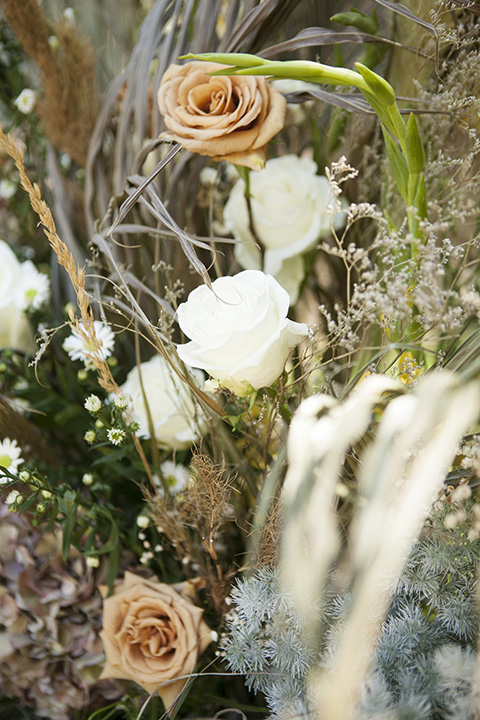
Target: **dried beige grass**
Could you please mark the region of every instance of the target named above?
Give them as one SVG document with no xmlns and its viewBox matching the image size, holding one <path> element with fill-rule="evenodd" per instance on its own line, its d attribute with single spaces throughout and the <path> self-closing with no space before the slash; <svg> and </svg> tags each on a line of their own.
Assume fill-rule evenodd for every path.
<svg viewBox="0 0 480 720">
<path fill-rule="evenodd" d="M 78 269 L 72 255 L 65 244 L 58 235 L 52 214 L 46 202 L 42 199 L 40 189 L 36 183 L 32 184 L 26 173 L 23 153 L 10 135 L 6 135 L 0 128 L 0 148 L 13 159 L 19 173 L 22 188 L 27 192 L 32 208 L 39 218 L 49 243 L 56 255 L 58 262 L 67 272 L 76 293 L 82 324 L 80 325 L 77 318 L 71 317 L 71 325 L 88 344 L 92 349 L 91 359 L 98 374 L 99 384 L 108 392 L 119 392 L 118 386 L 114 380 L 108 364 L 98 356 L 101 348 L 95 333 L 94 318 L 85 286 L 85 274 L 83 268 Z"/>
</svg>

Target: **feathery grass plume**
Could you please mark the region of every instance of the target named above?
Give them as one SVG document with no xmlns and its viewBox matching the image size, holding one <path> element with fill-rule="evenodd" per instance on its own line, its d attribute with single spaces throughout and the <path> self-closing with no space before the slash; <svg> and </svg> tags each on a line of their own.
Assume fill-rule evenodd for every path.
<svg viewBox="0 0 480 720">
<path fill-rule="evenodd" d="M 26 52 L 32 59 L 45 76 L 55 76 L 57 69 L 54 51 L 48 41 L 52 34 L 51 28 L 45 15 L 43 6 L 35 0 L 1 0 L 0 4 L 9 25 Z"/>
<path fill-rule="evenodd" d="M 95 72 L 93 48 L 87 38 L 82 36 L 79 29 L 66 20 L 50 25 L 45 15 L 42 5 L 34 0 L 2 0 L 1 5 L 7 20 L 24 49 L 41 71 L 44 99 L 39 105 L 38 112 L 49 138 L 58 149 L 68 152 L 75 161 L 84 166 L 86 162 L 87 151 L 98 108 L 98 97 L 95 81 Z M 57 37 L 58 45 L 57 49 L 53 49 L 48 39 L 53 36 Z"/>
<path fill-rule="evenodd" d="M 80 166 L 85 167 L 88 148 L 99 106 L 99 102 L 95 76 L 95 61 L 93 49 L 89 40 L 82 34 L 77 26 L 65 19 L 52 25 L 52 31 L 59 44 L 54 56 L 56 66 L 54 74 L 43 73 L 43 82 L 44 98 L 39 105 L 38 111 L 47 135 L 56 148 L 67 152 Z"/>
<path fill-rule="evenodd" d="M 194 450 L 191 465 L 190 480 L 177 495 L 166 497 L 164 493 L 153 494 L 150 489 L 145 490 L 151 516 L 154 524 L 160 527 L 177 551 L 193 562 L 198 563 L 207 579 L 208 589 L 217 610 L 221 610 L 227 593 L 229 566 L 225 561 L 225 547 L 219 555 L 217 548 L 220 530 L 236 517 L 231 501 L 233 486 L 233 480 L 227 473 L 225 464 L 215 465 L 212 459 L 198 450 Z M 197 538 L 201 538 L 201 545 Z"/>
<path fill-rule="evenodd" d="M 0 127 L 0 148 L 13 159 L 19 173 L 21 185 L 29 197 L 31 207 L 38 216 L 51 247 L 55 253 L 59 263 L 67 272 L 74 288 L 77 298 L 82 322 L 82 326 L 72 315 L 71 320 L 72 324 L 80 335 L 92 348 L 91 358 L 99 377 L 99 383 L 108 392 L 119 393 L 119 388 L 113 378 L 109 367 L 105 360 L 101 360 L 100 345 L 95 335 L 94 318 L 85 286 L 85 274 L 83 269 L 78 269 L 72 255 L 65 244 L 58 235 L 52 214 L 47 204 L 42 198 L 40 189 L 36 183 L 32 184 L 26 173 L 23 153 L 16 145 L 12 137 L 4 134 Z"/>
<path fill-rule="evenodd" d="M 456 442 L 477 418 L 480 393 L 474 384 L 461 386 L 453 374 L 433 371 L 419 382 L 415 391 L 390 400 L 383 413 L 375 438 L 363 453 L 358 474 L 358 503 L 346 543 L 342 543 L 339 519 L 336 512 L 337 488 L 345 455 L 349 447 L 367 439 L 374 408 L 381 404 L 382 393 L 395 391 L 394 385 L 384 377 L 368 376 L 342 404 L 323 396 L 309 398 L 300 408 L 292 423 L 289 441 L 290 464 L 284 488 L 286 515 L 281 561 L 284 580 L 294 594 L 301 615 L 309 617 L 309 603 L 324 592 L 332 566 L 339 568 L 338 581 L 343 591 L 349 590 L 352 596 L 351 607 L 339 635 L 334 659 L 328 671 L 318 669 L 312 672 L 309 685 L 313 705 L 321 715 L 342 720 L 351 717 L 352 708 L 369 669 L 375 644 L 394 589 L 414 540 L 418 536 L 456 453 Z"/>
</svg>

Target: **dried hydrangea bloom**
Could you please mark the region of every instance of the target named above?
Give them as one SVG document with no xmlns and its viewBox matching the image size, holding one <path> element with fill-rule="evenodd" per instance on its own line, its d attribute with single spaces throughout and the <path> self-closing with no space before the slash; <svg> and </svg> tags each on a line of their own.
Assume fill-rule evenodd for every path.
<svg viewBox="0 0 480 720">
<path fill-rule="evenodd" d="M 189 151 L 211 157 L 215 160 L 225 160 L 257 170 L 264 168 L 267 142 L 283 128 L 286 109 L 286 100 L 264 77 L 252 76 L 213 76 L 208 73 L 226 69 L 224 65 L 194 60 L 181 66 L 172 64 L 163 75 L 157 98 L 160 111 L 163 116 L 168 131 L 164 136 L 174 139 Z"/>
<path fill-rule="evenodd" d="M 17 698 L 25 705 L 33 708 L 36 717 L 52 720 L 70 720 L 73 711 L 95 705 L 98 699 L 104 703 L 122 694 L 114 683 L 97 680 L 104 658 L 99 632 L 101 625 L 101 599 L 91 573 L 86 570 L 84 558 L 74 553 L 66 564 L 61 559 L 61 540 L 50 534 L 43 535 L 30 526 L 25 516 L 12 514 L 4 503 L 0 503 L 0 693 L 8 697 Z"/>
</svg>

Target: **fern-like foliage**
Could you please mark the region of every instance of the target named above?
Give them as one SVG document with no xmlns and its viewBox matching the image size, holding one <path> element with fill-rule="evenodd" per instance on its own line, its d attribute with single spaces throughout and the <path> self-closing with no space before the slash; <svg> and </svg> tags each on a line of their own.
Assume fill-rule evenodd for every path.
<svg viewBox="0 0 480 720">
<path fill-rule="evenodd" d="M 476 658 L 475 645 L 478 632 L 478 609 L 476 605 L 476 568 L 480 552 L 480 540 L 470 541 L 463 527 L 445 529 L 442 512 L 436 518 L 427 535 L 417 540 L 393 597 L 389 613 L 384 623 L 371 673 L 363 691 L 359 720 L 474 720 L 479 705 L 480 684 L 476 677 Z M 314 654 L 307 629 L 297 614 L 293 600 L 282 590 L 276 569 L 263 568 L 250 578 L 240 580 L 231 595 L 233 606 L 227 621 L 227 632 L 223 640 L 223 653 L 229 668 L 245 675 L 248 688 L 264 692 L 272 718 L 302 717 L 310 714 L 305 687 L 306 676 L 313 665 L 327 668 L 334 663 L 338 637 L 351 606 L 352 598 L 348 595 L 330 597 L 324 602 L 325 628 L 320 653 Z"/>
</svg>

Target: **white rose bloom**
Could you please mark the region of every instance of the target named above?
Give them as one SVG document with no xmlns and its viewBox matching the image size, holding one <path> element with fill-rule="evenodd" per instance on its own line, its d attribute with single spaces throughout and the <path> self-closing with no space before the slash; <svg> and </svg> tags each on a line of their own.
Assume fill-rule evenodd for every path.
<svg viewBox="0 0 480 720">
<path fill-rule="evenodd" d="M 191 292 L 186 302 L 178 307 L 178 322 L 183 332 L 192 341 L 177 347 L 180 358 L 191 366 L 204 369 L 223 386 L 240 396 L 248 394 L 252 390 L 271 385 L 282 374 L 290 349 L 308 335 L 308 326 L 288 320 L 289 295 L 273 277 L 257 270 L 246 270 L 232 277 L 222 277 L 213 282 L 213 293 L 205 284 Z"/>
<path fill-rule="evenodd" d="M 312 160 L 291 154 L 267 162 L 264 171 L 250 174 L 250 191 L 253 219 L 256 232 L 265 249 L 263 270 L 275 277 L 289 293 L 292 305 L 297 297 L 300 284 L 304 277 L 303 254 L 312 249 L 319 239 L 331 232 L 330 220 L 327 210 L 329 199 L 329 186 L 326 177 L 317 175 L 317 164 Z M 247 269 L 262 269 L 261 254 L 249 229 L 249 219 L 245 196 L 245 183 L 240 178 L 233 188 L 224 210 L 224 223 L 239 242 L 235 247 L 235 256 L 240 265 Z M 334 216 L 333 227 L 337 229 L 344 223 L 344 213 Z"/>
<path fill-rule="evenodd" d="M 21 284 L 22 270 L 22 265 L 18 260 L 11 248 L 6 242 L 0 240 L 0 347 L 7 347 L 22 351 L 30 351 L 34 349 L 33 337 L 29 323 L 18 303 L 18 288 Z"/>
<path fill-rule="evenodd" d="M 198 438 L 205 420 L 194 401 L 191 391 L 174 372 L 163 356 L 157 355 L 150 360 L 135 367 L 128 373 L 126 381 L 121 388 L 123 394 L 132 400 L 133 420 L 139 424 L 138 434 L 142 437 L 150 437 L 148 418 L 141 383 L 147 400 L 156 439 L 158 443 L 174 449 L 186 449 Z M 191 374 L 199 387 L 203 386 L 204 374 L 192 369 Z"/>
</svg>

